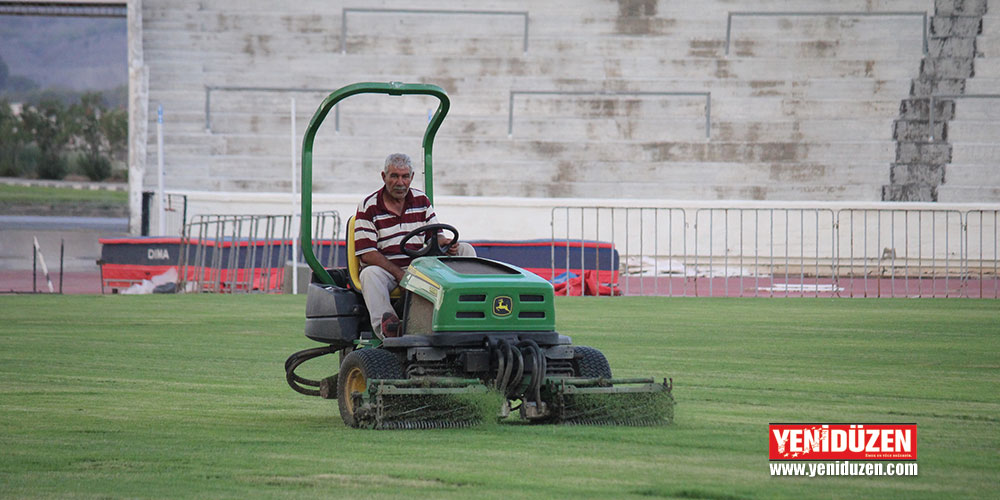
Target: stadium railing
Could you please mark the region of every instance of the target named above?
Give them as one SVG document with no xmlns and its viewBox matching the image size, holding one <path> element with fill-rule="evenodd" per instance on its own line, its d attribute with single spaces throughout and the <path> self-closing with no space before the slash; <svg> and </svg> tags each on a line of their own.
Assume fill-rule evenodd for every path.
<svg viewBox="0 0 1000 500">
<path fill-rule="evenodd" d="M 1000 298 L 1000 239 L 998 229 L 1000 210 L 970 210 L 823 208 L 714 208 L 606 207 L 555 207 L 551 213 L 553 269 L 563 268 L 578 276 L 596 268 L 597 259 L 555 262 L 556 248 L 568 250 L 559 252 L 560 258 L 569 259 L 569 249 L 594 241 L 611 242 L 620 256 L 620 282 L 611 284 L 625 295 L 793 297 L 967 297 Z"/>
</svg>

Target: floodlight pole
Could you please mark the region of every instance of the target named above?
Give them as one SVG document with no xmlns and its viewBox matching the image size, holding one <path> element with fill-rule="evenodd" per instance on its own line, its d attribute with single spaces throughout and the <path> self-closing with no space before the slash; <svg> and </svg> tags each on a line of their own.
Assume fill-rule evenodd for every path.
<svg viewBox="0 0 1000 500">
<path fill-rule="evenodd" d="M 158 105 L 157 126 L 157 197 L 158 231 L 157 236 L 165 236 L 165 211 L 164 188 L 164 168 L 163 135 L 163 109 L 162 104 Z"/>
</svg>

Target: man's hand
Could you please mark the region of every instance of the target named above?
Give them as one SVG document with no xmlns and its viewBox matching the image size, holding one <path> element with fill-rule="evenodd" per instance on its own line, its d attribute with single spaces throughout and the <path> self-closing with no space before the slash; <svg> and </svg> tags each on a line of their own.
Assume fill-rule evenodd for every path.
<svg viewBox="0 0 1000 500">
<path fill-rule="evenodd" d="M 438 243 L 441 248 L 451 243 L 452 239 L 444 237 L 439 235 L 438 238 Z M 456 256 L 458 253 L 458 246 L 453 244 L 447 251 L 448 256 Z"/>
</svg>

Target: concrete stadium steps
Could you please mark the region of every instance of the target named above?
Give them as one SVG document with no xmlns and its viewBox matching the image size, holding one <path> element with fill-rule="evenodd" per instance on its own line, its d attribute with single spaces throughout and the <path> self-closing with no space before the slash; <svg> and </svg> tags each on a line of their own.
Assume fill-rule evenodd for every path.
<svg viewBox="0 0 1000 500">
<path fill-rule="evenodd" d="M 891 141 L 893 123 L 891 118 L 847 118 L 843 119 L 807 119 L 791 121 L 747 121 L 717 122 L 712 125 L 713 140 L 726 141 L 740 140 L 747 141 L 794 141 L 809 137 L 825 137 L 831 143 L 845 142 L 850 143 L 869 141 Z"/>
<path fill-rule="evenodd" d="M 780 199 L 793 201 L 823 199 L 871 199 L 878 196 L 879 186 L 865 184 L 847 185 L 815 184 L 728 184 L 712 185 L 704 182 L 664 184 L 660 183 L 621 181 L 592 182 L 579 181 L 568 184 L 564 182 L 552 182 L 542 183 L 522 181 L 514 177 L 503 182 L 462 180 L 456 183 L 445 180 L 435 181 L 435 194 L 440 195 L 473 196 L 520 196 L 524 193 L 529 193 L 528 197 L 581 197 L 593 192 L 607 193 L 607 198 L 687 199 L 691 200 L 730 199 L 755 200 Z M 199 190 L 230 192 L 290 192 L 290 182 L 269 176 L 227 179 L 211 176 L 199 177 Z M 318 175 L 313 180 L 314 193 L 344 193 L 357 194 L 371 192 L 379 188 L 378 180 L 361 181 Z M 171 179 L 168 175 L 165 182 L 174 189 Z M 150 177 L 146 182 L 156 182 Z"/>
<path fill-rule="evenodd" d="M 494 193 L 502 193 L 508 181 L 545 185 L 561 185 L 568 181 L 614 183 L 653 178 L 669 180 L 668 184 L 695 184 L 702 182 L 708 185 L 723 186 L 729 185 L 792 186 L 815 188 L 825 186 L 867 186 L 870 177 L 879 177 L 880 183 L 889 180 L 882 162 L 863 165 L 848 165 L 832 162 L 826 164 L 810 163 L 709 162 L 678 162 L 667 164 L 659 162 L 638 162 L 627 164 L 589 160 L 576 162 L 556 161 L 512 161 L 504 157 L 485 160 L 474 181 L 484 186 L 495 185 Z M 379 186 L 378 170 L 379 164 L 368 158 L 345 158 L 317 157 L 314 162 L 313 183 L 325 185 L 328 192 L 345 193 L 372 191 Z M 222 159 L 210 166 L 199 167 L 191 166 L 181 175 L 204 182 L 222 170 L 239 170 L 244 178 L 228 185 L 237 185 L 244 180 L 271 179 L 275 185 L 268 191 L 284 191 L 289 182 L 288 158 L 248 156 Z M 453 191 L 467 178 L 467 161 L 449 158 L 436 161 L 435 182 L 442 194 L 462 194 Z M 167 169 L 166 176 L 168 185 L 179 179 L 178 172 Z M 420 168 L 418 164 L 416 185 L 421 185 Z"/>
<path fill-rule="evenodd" d="M 1000 10 L 995 2 L 987 2 L 990 4 L 985 12 L 982 16 L 982 29 L 977 37 L 976 44 L 979 57 L 976 62 L 988 62 L 992 60 L 991 66 L 995 66 L 996 59 L 1000 56 Z M 977 71 L 977 77 L 980 76 Z"/>
<path fill-rule="evenodd" d="M 317 74 L 341 74 L 345 72 L 378 80 L 403 80 L 406 75 L 410 80 L 437 79 L 459 79 L 468 74 L 497 77 L 502 81 L 514 77 L 537 77 L 591 79 L 620 78 L 628 74 L 632 78 L 672 78 L 767 80 L 797 80 L 811 78 L 869 78 L 880 80 L 911 78 L 917 75 L 921 58 L 917 56 L 886 59 L 816 59 L 775 56 L 719 59 L 685 59 L 668 55 L 623 57 L 615 60 L 567 54 L 540 56 L 507 56 L 503 57 L 396 55 L 371 56 L 349 54 L 338 57 L 287 57 L 280 63 L 281 73 L 273 74 L 275 64 L 264 58 L 246 58 L 220 51 L 217 55 L 205 54 L 203 60 L 215 85 L 238 85 L 247 83 L 247 74 L 259 74 L 265 86 L 280 86 L 280 82 L 314 80 Z"/>
<path fill-rule="evenodd" d="M 482 114 L 507 114 L 509 107 L 510 92 L 517 92 L 514 105 L 523 106 L 522 101 L 530 100 L 547 105 L 579 105 L 598 100 L 615 101 L 649 101 L 655 105 L 704 104 L 701 96 L 630 95 L 629 92 L 711 92 L 714 105 L 728 99 L 738 99 L 742 103 L 751 103 L 757 100 L 748 98 L 779 98 L 809 101 L 836 100 L 863 102 L 856 99 L 859 94 L 869 96 L 868 100 L 892 102 L 910 89 L 910 77 L 886 80 L 863 78 L 854 79 L 730 80 L 715 82 L 699 80 L 603 80 L 599 82 L 583 79 L 527 78 L 509 79 L 506 85 L 491 87 L 492 79 L 459 79 L 427 77 L 420 80 L 441 85 L 452 98 L 452 115 L 465 113 Z M 338 84 L 317 81 L 312 88 L 329 90 L 315 92 L 252 90 L 213 90 L 211 101 L 213 113 L 232 112 L 284 111 L 291 96 L 314 109 Z M 357 96 L 340 104 L 343 117 L 351 113 L 376 114 L 425 111 L 436 106 L 436 98 L 409 96 L 402 99 L 386 99 L 381 96 Z M 608 95 L 540 95 L 524 94 L 531 91 L 586 92 L 608 92 Z M 201 87 L 201 103 L 194 102 L 189 109 L 201 109 L 204 105 L 204 86 Z M 241 87 L 265 87 L 257 82 Z M 276 88 L 304 88 L 280 85 Z"/>
<path fill-rule="evenodd" d="M 634 113 L 639 120 L 654 116 L 666 117 L 674 114 L 704 117 L 706 97 L 702 95 L 567 95 L 575 90 L 566 90 L 567 94 L 551 95 L 516 93 L 514 100 L 515 119 L 521 116 L 581 117 L 624 116 Z M 764 113 L 761 119 L 791 115 L 814 116 L 818 119 L 841 117 L 869 117 L 874 113 L 892 118 L 898 113 L 899 99 L 873 98 L 862 101 L 848 97 L 823 96 L 821 92 L 790 92 L 786 95 L 765 82 L 759 89 L 742 89 L 747 93 L 759 92 L 755 97 L 730 96 L 725 90 L 712 93 L 711 108 L 713 117 L 739 116 L 745 114 Z M 294 97 L 312 113 L 325 95 L 298 92 L 212 91 L 211 110 L 213 118 L 227 114 L 245 114 L 279 115 L 288 113 L 290 97 Z M 437 109 L 437 99 L 411 96 L 400 99 L 388 99 L 383 96 L 359 96 L 338 104 L 342 120 L 352 116 L 390 117 L 394 115 L 426 117 L 427 111 Z M 507 119 L 510 109 L 510 95 L 508 91 L 474 95 L 456 93 L 450 96 L 455 103 L 448 116 L 500 116 Z M 698 89 L 677 92 L 701 93 Z M 462 102 L 459 95 L 472 102 Z M 204 111 L 204 92 L 201 105 Z M 190 110 L 199 109 L 191 105 Z"/>
<path fill-rule="evenodd" d="M 727 192 L 725 186 L 758 186 L 763 193 L 802 191 L 812 193 L 874 192 L 877 186 L 889 181 L 884 161 L 849 166 L 834 159 L 826 163 L 802 162 L 760 162 L 751 160 L 720 162 L 679 161 L 669 163 L 649 161 L 626 163 L 591 159 L 572 161 L 558 159 L 518 161 L 505 157 L 483 157 L 474 180 L 468 181 L 467 159 L 440 155 L 435 162 L 435 181 L 437 193 L 453 195 L 476 194 L 496 196 L 514 196 L 507 183 L 538 184 L 532 190 L 556 191 L 567 188 L 565 184 L 611 185 L 643 178 L 643 183 L 663 186 L 679 184 L 712 186 L 712 192 Z M 196 157 L 176 158 L 186 167 L 167 166 L 165 176 L 167 185 L 174 189 L 242 190 L 252 185 L 265 192 L 289 190 L 289 157 L 248 155 L 226 157 L 205 165 L 194 164 Z M 379 163 L 368 157 L 350 157 L 325 155 L 314 158 L 313 184 L 325 192 L 342 193 L 359 193 L 377 189 Z M 221 176 L 225 172 L 240 172 L 238 179 Z M 416 184 L 422 183 L 418 159 Z M 585 195 L 579 188 L 572 188 L 575 197 Z M 155 184 L 155 175 L 150 171 L 147 181 Z"/>
<path fill-rule="evenodd" d="M 876 38 L 848 39 L 832 37 L 823 38 L 787 39 L 770 40 L 765 38 L 739 38 L 731 40 L 729 58 L 777 57 L 781 56 L 800 59 L 850 60 L 895 59 L 919 59 L 923 56 L 921 47 L 923 38 Z M 724 50 L 717 57 L 727 57 Z"/>
<path fill-rule="evenodd" d="M 951 163 L 945 167 L 945 181 L 944 186 L 951 188 L 967 188 L 974 187 L 981 188 L 985 185 L 997 185 L 993 182 L 984 182 L 984 180 L 991 179 L 995 181 L 1000 175 L 1000 165 L 994 164 L 971 164 Z"/>
<path fill-rule="evenodd" d="M 643 140 L 703 139 L 705 135 L 705 98 L 701 96 L 651 96 L 638 99 L 627 96 L 543 96 L 517 95 L 511 124 L 509 98 L 489 103 L 480 101 L 479 106 L 490 109 L 468 109 L 456 105 L 442 131 L 441 136 L 506 137 L 510 126 L 514 136 L 630 139 Z M 846 140 L 843 136 L 891 139 L 892 119 L 897 115 L 898 101 L 891 100 L 859 102 L 852 100 L 802 100 L 760 96 L 752 100 L 719 96 L 712 100 L 713 136 L 727 139 L 801 137 L 817 133 L 836 141 Z M 254 133 L 281 135 L 289 131 L 290 93 L 270 95 L 266 100 L 238 99 L 225 103 L 213 95 L 211 120 L 213 134 L 243 134 Z M 359 103 L 345 102 L 340 111 L 340 135 L 405 134 L 423 134 L 428 114 L 434 110 L 434 102 L 416 103 L 402 100 L 383 100 L 381 113 L 374 113 Z M 296 95 L 297 109 L 297 130 L 304 130 L 319 100 Z M 183 131 L 204 129 L 204 110 L 172 116 L 191 122 Z M 336 120 L 325 124 L 322 133 L 336 128 Z M 400 104 L 399 109 L 390 109 L 393 102 Z M 873 118 L 875 109 L 882 115 Z"/>
<path fill-rule="evenodd" d="M 996 34 L 984 34 L 977 37 L 976 49 L 978 53 L 982 54 L 987 59 L 993 59 L 1000 58 L 1000 22 L 999 20 L 993 28 Z M 984 25 L 984 30 L 987 28 Z M 979 62 L 981 59 L 977 59 Z"/>
<path fill-rule="evenodd" d="M 894 156 L 894 144 L 890 141 L 879 141 L 831 144 L 826 142 L 820 143 L 810 143 L 805 141 L 768 143 L 754 142 L 662 142 L 637 143 L 609 141 L 597 144 L 588 141 L 486 140 L 476 141 L 444 140 L 434 148 L 437 153 L 462 158 L 476 153 L 487 157 L 527 157 L 551 158 L 556 155 L 559 160 L 572 162 L 592 160 L 629 162 L 634 161 L 676 162 L 681 161 L 713 162 L 718 161 L 755 162 L 815 162 L 844 160 L 844 149 L 849 149 L 853 155 L 873 161 L 890 161 Z"/>
<path fill-rule="evenodd" d="M 580 117 L 515 117 L 512 137 L 526 138 L 562 137 L 595 141 L 616 140 L 655 141 L 705 141 L 704 117 L 699 115 L 667 116 L 633 122 L 626 117 L 599 117 L 591 119 Z M 792 141 L 819 135 L 830 137 L 831 142 L 853 142 L 871 140 L 891 140 L 892 118 L 870 119 L 808 119 L 788 121 L 712 121 L 711 140 Z M 331 134 L 344 137 L 388 135 L 420 138 L 425 128 L 426 117 L 418 115 L 393 120 L 393 115 L 353 116 L 341 115 L 339 135 L 335 130 L 335 123 L 326 123 L 320 130 L 316 142 L 321 143 Z M 212 118 L 212 134 L 217 135 L 254 135 L 272 136 L 279 141 L 290 132 L 289 111 L 282 115 L 215 113 Z M 463 117 L 451 115 L 439 132 L 439 137 L 465 138 L 471 140 L 488 137 L 499 138 L 507 137 L 508 117 L 497 114 L 478 117 Z M 203 133 L 203 123 L 196 120 L 202 113 L 181 122 L 183 129 L 176 129 L 171 121 L 166 124 L 173 132 Z M 295 128 L 301 135 L 307 127 L 310 117 L 303 114 L 300 107 Z"/>
<path fill-rule="evenodd" d="M 668 116 L 635 123 L 623 117 L 586 119 L 578 118 L 515 117 L 512 138 L 534 138 L 543 140 L 563 138 L 576 140 L 653 142 L 658 141 L 705 141 L 704 118 L 700 116 Z M 880 140 L 891 141 L 892 118 L 882 118 L 858 120 L 846 118 L 773 121 L 714 121 L 711 141 L 796 141 L 817 135 L 828 136 L 831 143 Z M 317 136 L 316 143 L 320 144 L 334 136 L 348 138 L 380 137 L 384 134 L 421 139 L 426 121 L 418 117 L 404 121 L 383 117 L 367 119 L 341 116 L 339 135 L 333 123 L 325 124 Z M 263 144 L 279 145 L 282 140 L 287 142 L 290 129 L 288 116 L 272 115 L 264 117 L 254 114 L 238 115 L 213 115 L 213 135 L 223 137 L 234 136 L 254 137 L 259 135 Z M 440 138 L 475 140 L 490 138 L 501 139 L 508 137 L 508 119 L 494 116 L 479 118 L 454 118 L 449 120 L 439 133 Z M 300 115 L 295 128 L 301 135 L 308 123 L 308 119 Z M 196 124 L 186 126 L 194 136 L 204 131 Z M 181 132 L 168 123 L 171 132 Z"/>
<path fill-rule="evenodd" d="M 980 202 L 984 200 L 996 200 L 1000 199 L 1000 188 L 989 186 L 952 186 L 947 183 L 938 187 L 938 201 L 944 203 L 971 203 Z"/>
<path fill-rule="evenodd" d="M 597 142 L 584 139 L 541 140 L 526 138 L 501 139 L 440 137 L 435 142 L 435 155 L 448 158 L 489 157 L 535 159 L 539 161 L 554 157 L 571 162 L 587 160 L 632 162 L 637 161 L 764 161 L 799 162 L 844 160 L 844 149 L 851 150 L 852 154 L 870 161 L 892 161 L 895 153 L 895 144 L 890 140 L 877 141 L 809 142 L 805 140 L 786 142 L 740 142 L 702 141 L 686 142 L 609 140 Z M 284 158 L 291 147 L 288 136 L 264 136 L 256 134 L 213 136 L 207 139 L 187 136 L 191 141 L 186 144 L 177 143 L 176 148 L 189 148 L 192 152 L 208 147 L 217 155 L 270 155 Z M 363 156 L 372 152 L 393 151 L 410 151 L 413 156 L 419 156 L 420 137 L 388 138 L 378 136 L 354 137 L 333 138 L 315 143 L 317 150 L 326 148 L 339 154 Z"/>
<path fill-rule="evenodd" d="M 989 58 L 976 58 L 974 61 L 974 78 L 995 79 L 1000 79 L 1000 65 L 996 61 L 1000 59 L 1000 55 Z"/>
<path fill-rule="evenodd" d="M 171 107 L 171 103 L 164 102 L 164 136 L 170 136 L 175 134 L 196 135 L 200 133 L 205 134 L 205 113 L 203 108 L 199 111 L 179 111 L 175 108 Z M 148 125 L 148 130 L 155 143 L 155 137 L 157 124 L 156 111 L 156 107 L 160 102 L 155 103 L 151 103 L 151 118 Z M 151 144 L 147 147 L 155 147 L 155 144 Z M 289 128 L 286 122 L 285 130 Z"/>
<path fill-rule="evenodd" d="M 219 136 L 207 134 L 202 131 L 192 133 L 164 133 L 164 150 L 166 158 L 179 157 L 187 155 L 203 155 L 210 157 L 224 155 L 227 143 L 224 136 Z M 147 149 L 150 156 L 155 162 L 156 152 L 156 135 L 155 126 L 150 129 L 151 143 Z"/>
<path fill-rule="evenodd" d="M 854 186 L 819 185 L 807 186 L 777 185 L 708 185 L 702 182 L 688 184 L 676 183 L 672 184 L 622 181 L 612 182 L 584 182 L 539 184 L 512 180 L 504 183 L 472 181 L 451 185 L 444 183 L 437 183 L 436 193 L 463 196 L 511 196 L 515 193 L 527 193 L 527 197 L 559 198 L 568 197 L 580 197 L 595 192 L 606 193 L 606 198 L 615 199 L 644 198 L 649 199 L 693 200 L 775 200 L 804 201 L 820 199 L 872 199 L 879 196 L 880 187 L 864 185 Z"/>
<path fill-rule="evenodd" d="M 971 143 L 981 143 L 994 142 L 1000 139 L 1000 121 L 987 119 L 983 120 L 959 119 L 957 118 L 948 124 L 948 140 L 954 144 Z"/>
<path fill-rule="evenodd" d="M 836 17 L 832 16 L 790 17 L 749 17 L 737 16 L 732 20 L 730 55 L 778 55 L 765 49 L 795 43 L 806 49 L 799 54 L 812 57 L 832 57 L 842 51 L 880 57 L 923 56 L 923 21 L 921 17 L 912 16 L 890 17 Z M 772 41 L 775 37 L 780 41 L 776 44 Z"/>
<path fill-rule="evenodd" d="M 604 90 L 614 92 L 636 91 L 711 92 L 714 97 L 744 98 L 768 96 L 779 96 L 809 99 L 857 99 L 859 95 L 888 100 L 907 94 L 911 84 L 911 77 L 892 79 L 856 78 L 809 78 L 781 79 L 769 78 L 750 80 L 726 79 L 699 79 L 671 77 L 661 78 L 611 78 L 598 82 L 586 79 L 520 77 L 511 81 L 517 85 L 510 90 L 550 90 L 581 91 Z M 485 93 L 489 82 L 478 79 L 463 78 L 455 81 L 456 88 L 445 88 L 450 92 L 464 92 L 469 91 Z M 499 94 L 506 95 L 506 89 L 499 89 Z"/>
<path fill-rule="evenodd" d="M 383 54 L 439 57 L 443 56 L 522 57 L 526 59 L 536 58 L 541 54 L 559 54 L 585 51 L 589 57 L 617 59 L 625 50 L 696 59 L 714 59 L 727 57 L 724 37 L 695 40 L 677 40 L 658 38 L 637 39 L 633 37 L 610 36 L 602 40 L 583 36 L 544 38 L 530 38 L 528 52 L 523 52 L 524 44 L 522 35 L 490 38 L 425 37 L 416 39 L 406 32 L 404 36 L 394 35 L 350 36 L 345 40 L 348 55 Z M 857 59 L 922 57 L 922 38 L 918 32 L 916 39 L 892 37 L 842 38 L 832 35 L 824 39 L 821 34 L 805 35 L 800 38 L 761 39 L 755 38 L 738 38 L 731 40 L 729 58 L 788 56 L 798 58 Z M 313 41 L 293 39 L 276 46 L 272 41 L 267 42 L 267 50 L 294 49 L 293 44 L 300 44 L 299 49 L 306 48 Z M 244 51 L 253 44 L 252 40 L 221 41 L 229 50 Z M 322 39 L 327 48 L 339 51 L 339 39 L 334 39 L 333 46 Z"/>
<path fill-rule="evenodd" d="M 957 164 L 968 164 L 993 165 L 1000 169 L 1000 164 L 997 160 L 1000 156 L 1000 143 L 995 142 L 982 143 L 966 142 L 953 144 L 953 148 L 951 162 Z"/>
<path fill-rule="evenodd" d="M 965 93 L 970 94 L 1000 94 L 1000 77 L 997 78 L 985 77 L 978 75 L 966 81 Z M 977 61 L 984 61 L 983 59 L 977 59 Z M 986 59 L 985 61 L 991 61 L 993 59 Z M 1000 55 L 995 59 L 1000 60 Z"/>
<path fill-rule="evenodd" d="M 699 96 L 673 96 L 661 97 L 651 96 L 640 99 L 625 97 L 610 99 L 599 97 L 587 97 L 567 98 L 559 96 L 536 96 L 526 95 L 516 97 L 514 110 L 515 118 L 528 116 L 575 117 L 585 118 L 607 116 L 627 116 L 633 113 L 641 119 L 659 108 L 663 116 L 704 116 L 705 99 Z M 744 116 L 759 119 L 769 119 L 793 116 L 809 117 L 824 119 L 879 115 L 887 117 L 895 117 L 899 106 L 898 100 L 814 99 L 788 98 L 784 96 L 762 96 L 751 99 L 729 99 L 724 96 L 717 96 L 712 100 L 711 109 L 713 117 L 731 118 Z"/>
<path fill-rule="evenodd" d="M 473 54 L 485 56 L 516 56 L 524 53 L 524 20 L 519 16 L 384 14 L 354 12 L 350 15 L 345 43 L 347 52 L 354 54 Z M 850 53 L 887 55 L 919 53 L 922 39 L 920 18 L 815 16 L 811 17 L 737 17 L 734 21 L 731 54 L 763 55 L 786 45 L 789 54 L 827 57 Z M 240 55 L 272 54 L 277 52 L 316 50 L 341 52 L 341 15 L 337 14 L 230 13 L 223 12 L 167 17 L 160 13 L 146 21 L 146 30 L 179 31 L 191 30 L 185 36 L 154 38 L 164 42 L 151 44 L 150 49 L 199 47 Z M 723 10 L 710 19 L 674 17 L 658 19 L 650 24 L 671 25 L 669 30 L 650 29 L 645 41 L 639 41 L 630 30 L 621 31 L 621 19 L 576 18 L 561 13 L 557 16 L 533 15 L 530 23 L 528 54 L 571 52 L 583 49 L 592 54 L 609 56 L 614 53 L 601 47 L 645 51 L 641 44 L 659 44 L 653 51 L 681 51 L 691 56 L 724 56 L 726 14 Z M 285 28 L 274 34 L 252 35 L 261 25 Z M 710 42 L 679 42 L 664 35 L 679 38 L 702 37 Z M 724 52 L 704 52 L 713 46 Z M 775 39 L 774 32 L 782 33 L 781 39 Z"/>
<path fill-rule="evenodd" d="M 644 179 L 665 179 L 670 183 L 695 184 L 702 182 L 711 185 L 724 186 L 729 184 L 746 185 L 770 185 L 821 186 L 828 185 L 865 186 L 872 177 L 888 177 L 882 162 L 863 165 L 845 165 L 832 162 L 825 164 L 818 163 L 742 162 L 676 162 L 668 163 L 648 161 L 627 163 L 591 160 L 542 162 L 512 161 L 508 159 L 496 159 L 477 174 L 476 181 L 484 183 L 495 182 L 501 185 L 509 180 L 542 184 L 549 183 L 559 184 L 571 178 L 576 182 L 626 182 Z M 444 184 L 455 183 L 464 178 L 465 172 L 450 162 L 435 169 L 435 180 Z"/>
<path fill-rule="evenodd" d="M 1000 121 L 1000 98 L 982 99 L 964 98 L 955 99 L 955 120 L 965 120 Z"/>
</svg>

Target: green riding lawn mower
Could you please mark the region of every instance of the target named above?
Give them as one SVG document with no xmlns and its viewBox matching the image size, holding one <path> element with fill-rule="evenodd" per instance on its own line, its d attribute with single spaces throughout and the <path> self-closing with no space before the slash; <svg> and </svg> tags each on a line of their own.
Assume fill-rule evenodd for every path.
<svg viewBox="0 0 1000 500">
<path fill-rule="evenodd" d="M 302 251 L 313 273 L 307 296 L 305 335 L 326 346 L 298 351 L 285 362 L 286 380 L 296 392 L 338 401 L 341 417 L 347 426 L 380 429 L 410 429 L 464 427 L 507 417 L 515 410 L 527 422 L 571 424 L 659 425 L 673 421 L 672 380 L 616 379 L 604 355 L 598 349 L 573 345 L 570 338 L 556 332 L 553 286 L 541 277 L 512 265 L 483 258 L 447 256 L 447 249 L 458 241 L 458 230 L 443 223 L 418 228 L 404 237 L 403 249 L 413 260 L 392 299 L 401 321 L 401 336 L 380 339 L 372 333 L 358 279 L 360 264 L 354 253 L 353 217 L 346 226 L 347 268 L 325 269 L 311 252 L 312 145 L 319 126 L 336 103 L 355 94 L 430 95 L 441 101 L 425 132 L 423 141 L 425 192 L 432 200 L 432 143 L 451 103 L 443 90 L 435 85 L 391 83 L 355 83 L 331 93 L 316 111 L 305 134 L 302 156 Z M 295 374 L 298 367 L 309 360 L 336 353 L 340 356 L 339 372 L 318 381 Z M 418 251 L 405 245 L 414 237 L 422 237 L 423 245 Z M 439 245 L 437 235 L 442 231 L 452 237 L 449 245 Z"/>
</svg>

